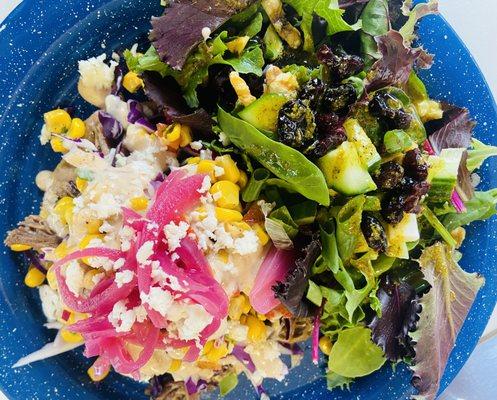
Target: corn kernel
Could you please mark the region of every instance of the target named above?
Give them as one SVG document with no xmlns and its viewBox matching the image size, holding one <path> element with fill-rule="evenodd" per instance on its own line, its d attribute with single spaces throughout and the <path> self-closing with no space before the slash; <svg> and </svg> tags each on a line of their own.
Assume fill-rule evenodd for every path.
<svg viewBox="0 0 497 400">
<path fill-rule="evenodd" d="M 88 247 L 91 241 L 95 239 L 99 239 L 102 240 L 104 236 L 103 234 L 88 234 L 83 237 L 78 246 L 80 249 L 84 249 Z"/>
<path fill-rule="evenodd" d="M 73 198 L 66 196 L 67 197 L 62 197 L 56 204 L 54 207 L 55 212 L 59 217 L 62 223 L 64 224 L 68 222 L 66 217 L 73 214 L 72 213 L 74 207 L 74 203 Z"/>
<path fill-rule="evenodd" d="M 221 369 L 221 365 L 219 363 L 215 362 L 208 361 L 204 360 L 198 360 L 197 363 L 198 368 L 205 369 L 212 371 L 215 371 Z"/>
<path fill-rule="evenodd" d="M 83 341 L 83 337 L 79 333 L 68 331 L 70 330 L 65 329 L 61 329 L 60 331 L 62 339 L 66 342 L 71 343 L 78 343 Z"/>
<path fill-rule="evenodd" d="M 248 339 L 254 342 L 261 341 L 266 339 L 266 327 L 264 323 L 259 319 L 255 316 L 251 315 L 248 315 L 246 321 L 245 325 L 248 326 Z"/>
<path fill-rule="evenodd" d="M 228 353 L 228 349 L 227 345 L 224 342 L 219 345 L 214 344 L 210 350 L 210 351 L 205 354 L 205 355 L 207 359 L 208 360 L 212 362 L 216 362 L 227 355 Z"/>
<path fill-rule="evenodd" d="M 189 145 L 192 141 L 192 137 L 191 128 L 185 125 L 181 125 L 180 144 L 181 147 L 184 147 Z"/>
<path fill-rule="evenodd" d="M 240 177 L 238 181 L 238 184 L 241 189 L 244 189 L 246 186 L 248 182 L 248 178 L 247 174 L 244 171 L 240 171 Z"/>
<path fill-rule="evenodd" d="M 71 139 L 79 139 L 85 136 L 86 132 L 86 126 L 83 120 L 82 120 L 78 118 L 74 118 L 71 123 L 70 127 L 67 133 L 67 137 Z"/>
<path fill-rule="evenodd" d="M 87 372 L 88 376 L 90 377 L 93 382 L 97 382 L 101 381 L 107 377 L 110 371 L 110 368 L 105 368 L 107 369 L 102 370 L 102 368 L 97 368 L 95 367 L 96 361 L 95 364 L 88 369 Z"/>
<path fill-rule="evenodd" d="M 216 202 L 219 207 L 233 209 L 237 207 L 240 203 L 239 197 L 240 191 L 239 187 L 231 181 L 224 180 L 216 183 L 211 186 L 210 192 L 213 196 Z M 215 197 L 218 196 L 218 198 Z"/>
<path fill-rule="evenodd" d="M 244 295 L 240 294 L 231 298 L 229 305 L 228 316 L 233 320 L 239 320 L 244 313 L 246 309 L 246 303 L 248 302 Z M 249 308 L 250 310 L 250 306 L 249 304 Z"/>
<path fill-rule="evenodd" d="M 224 156 L 219 156 L 215 158 L 216 165 L 224 169 L 224 174 L 218 178 L 225 181 L 226 180 L 236 183 L 240 180 L 240 171 L 237 166 L 235 162 L 230 155 L 222 155 Z"/>
<path fill-rule="evenodd" d="M 217 254 L 218 258 L 224 263 L 227 264 L 229 261 L 229 254 L 228 252 L 224 250 L 220 250 Z"/>
<path fill-rule="evenodd" d="M 215 179 L 215 169 L 216 163 L 212 160 L 200 160 L 197 166 L 197 173 L 200 174 L 206 174 L 210 175 L 212 181 L 216 180 Z"/>
<path fill-rule="evenodd" d="M 62 139 L 58 137 L 52 137 L 50 141 L 51 146 L 53 151 L 57 153 L 64 153 L 68 151 L 69 150 L 65 147 Z"/>
<path fill-rule="evenodd" d="M 211 351 L 214 346 L 214 341 L 212 340 L 206 342 L 202 350 L 202 354 L 204 355 Z"/>
<path fill-rule="evenodd" d="M 77 177 L 76 180 L 76 186 L 79 191 L 82 192 L 85 190 L 88 185 L 88 181 L 79 177 Z"/>
<path fill-rule="evenodd" d="M 253 226 L 253 228 L 262 246 L 266 245 L 269 241 L 270 238 L 263 228 L 258 224 L 257 224 Z"/>
<path fill-rule="evenodd" d="M 10 249 L 15 252 L 23 252 L 32 249 L 32 246 L 23 244 L 14 244 L 10 246 Z"/>
<path fill-rule="evenodd" d="M 172 360 L 168 370 L 169 373 L 173 373 L 177 371 L 181 368 L 182 362 L 181 360 L 173 359 Z"/>
<path fill-rule="evenodd" d="M 191 157 L 187 159 L 187 164 L 191 165 L 195 165 L 199 163 L 201 159 L 199 158 L 201 157 Z"/>
<path fill-rule="evenodd" d="M 266 315 L 258 313 L 256 313 L 257 318 L 262 321 L 268 320 L 267 319 Z"/>
<path fill-rule="evenodd" d="M 61 259 L 65 257 L 65 256 L 69 254 L 69 249 L 67 245 L 67 242 L 63 241 L 65 242 L 61 242 L 54 251 L 54 254 L 57 259 Z"/>
<path fill-rule="evenodd" d="M 56 109 L 51 111 L 44 114 L 44 120 L 47 128 L 49 132 L 53 133 L 57 133 L 59 134 L 67 132 L 70 128 L 72 119 L 70 115 L 64 110 L 60 109 Z"/>
<path fill-rule="evenodd" d="M 28 271 L 25 277 L 24 282 L 28 287 L 33 288 L 37 287 L 43 284 L 43 283 L 45 279 L 46 275 L 35 267 L 31 267 Z"/>
<path fill-rule="evenodd" d="M 93 282 L 93 278 L 101 272 L 97 269 L 91 269 L 91 270 L 85 273 L 83 280 L 83 287 L 86 289 L 90 290 L 94 288 L 95 287 L 95 283 Z"/>
<path fill-rule="evenodd" d="M 227 209 L 226 208 L 216 207 L 215 210 L 216 216 L 219 222 L 240 222 L 244 219 L 242 215 L 239 211 Z"/>
<path fill-rule="evenodd" d="M 47 271 L 46 278 L 49 285 L 53 290 L 57 290 L 57 280 L 54 268 L 52 267 Z"/>
<path fill-rule="evenodd" d="M 97 219 L 98 220 L 91 220 L 86 222 L 86 227 L 88 235 L 89 234 L 99 234 L 100 232 L 100 228 L 102 225 L 102 221 Z"/>
<path fill-rule="evenodd" d="M 245 223 L 247 222 L 241 221 L 243 222 L 235 222 L 231 224 L 240 230 L 243 231 L 251 230 L 252 229 L 249 224 Z"/>
<path fill-rule="evenodd" d="M 181 125 L 179 124 L 174 124 L 169 126 L 166 132 L 166 139 L 171 143 L 180 140 L 181 134 Z"/>
<path fill-rule="evenodd" d="M 241 36 L 227 43 L 226 42 L 226 46 L 230 52 L 239 55 L 242 53 L 246 46 L 250 38 L 250 36 Z"/>
<path fill-rule="evenodd" d="M 326 355 L 328 355 L 332 352 L 331 351 L 333 345 L 329 337 L 325 336 L 324 336 L 320 338 L 319 343 L 319 347 L 322 352 Z"/>
<path fill-rule="evenodd" d="M 147 209 L 149 200 L 144 196 L 139 196 L 141 197 L 136 197 L 131 199 L 130 201 L 131 205 L 131 208 L 136 211 L 142 211 L 146 209 Z"/>
<path fill-rule="evenodd" d="M 144 83 L 142 79 L 134 72 L 130 71 L 123 77 L 123 81 L 122 83 L 124 88 L 131 93 L 136 93 L 139 89 L 144 87 Z"/>
<path fill-rule="evenodd" d="M 240 318 L 240 324 L 246 325 L 247 319 L 247 315 L 243 314 Z"/>
</svg>

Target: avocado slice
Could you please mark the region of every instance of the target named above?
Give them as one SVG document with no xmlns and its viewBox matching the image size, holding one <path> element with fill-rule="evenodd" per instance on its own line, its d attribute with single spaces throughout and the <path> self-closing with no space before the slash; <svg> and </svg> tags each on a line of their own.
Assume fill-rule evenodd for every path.
<svg viewBox="0 0 497 400">
<path fill-rule="evenodd" d="M 367 169 L 369 171 L 373 170 L 381 163 L 381 157 L 373 143 L 359 123 L 356 119 L 350 118 L 345 121 L 344 127 L 348 140 L 356 146 L 357 152 L 363 164 Z"/>
<path fill-rule="evenodd" d="M 330 152 L 323 157 L 319 159 L 317 163 L 324 175 L 327 183 L 330 188 L 346 196 L 352 196 L 361 194 L 376 190 L 377 187 L 360 158 L 355 144 L 347 140 L 336 149 Z"/>
<path fill-rule="evenodd" d="M 239 117 L 252 125 L 259 130 L 265 131 L 276 132 L 279 112 L 282 107 L 288 100 L 285 96 L 277 94 L 268 93 L 263 95 L 258 99 L 244 109 L 239 113 Z"/>
</svg>

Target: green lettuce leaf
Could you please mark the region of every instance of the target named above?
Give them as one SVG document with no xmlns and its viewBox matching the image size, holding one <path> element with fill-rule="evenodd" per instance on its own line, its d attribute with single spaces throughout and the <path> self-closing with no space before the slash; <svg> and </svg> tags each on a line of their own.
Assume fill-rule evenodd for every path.
<svg viewBox="0 0 497 400">
<path fill-rule="evenodd" d="M 497 155 L 497 147 L 493 146 L 487 145 L 478 140 L 473 138 L 472 141 L 472 149 L 468 150 L 467 169 L 472 172 L 481 167 L 485 161 L 489 158 Z"/>
<path fill-rule="evenodd" d="M 446 213 L 442 219 L 442 223 L 449 232 L 458 227 L 467 225 L 475 221 L 487 220 L 497 213 L 496 207 L 497 205 L 497 189 L 493 189 L 486 192 L 476 192 L 473 198 L 465 203 L 467 211 L 464 213 L 458 213 L 454 212 Z"/>
<path fill-rule="evenodd" d="M 388 0 L 370 0 L 364 9 L 361 16 L 362 21 L 361 44 L 362 53 L 367 67 L 371 67 L 375 60 L 381 58 L 381 53 L 379 52 L 375 37 L 385 35 L 390 28 Z"/>
<path fill-rule="evenodd" d="M 476 297 L 479 290 L 484 283 L 484 279 L 476 273 L 471 274 L 463 271 L 454 259 L 456 254 L 441 242 L 423 250 L 419 263 L 425 279 L 432 287 L 430 291 L 424 295 L 420 302 L 422 309 L 417 330 L 410 335 L 416 344 L 414 348 L 415 352 L 413 385 L 418 389 L 420 398 L 427 399 L 435 399 L 450 354 L 455 345 L 457 336 Z"/>
<path fill-rule="evenodd" d="M 327 35 L 333 35 L 340 32 L 349 31 L 355 31 L 361 28 L 361 21 L 353 25 L 348 24 L 343 18 L 344 10 L 339 8 L 338 0 L 284 0 L 285 3 L 293 7 L 300 16 L 302 17 L 301 28 L 304 34 L 304 50 L 312 52 L 314 51 L 314 46 L 312 34 L 312 27 L 313 13 L 314 13 L 325 19 L 328 24 L 327 29 Z"/>
<path fill-rule="evenodd" d="M 353 381 L 351 378 L 347 378 L 330 371 L 328 371 L 326 375 L 327 381 L 327 388 L 331 391 L 336 388 L 339 388 L 343 390 L 344 388 L 349 389 L 350 385 Z"/>
<path fill-rule="evenodd" d="M 358 250 L 367 249 L 368 247 L 361 228 L 362 215 L 366 201 L 366 197 L 363 195 L 355 197 L 347 202 L 338 212 L 336 219 L 337 225 L 336 233 L 338 248 L 341 259 L 347 262 Z"/>
<path fill-rule="evenodd" d="M 198 86 L 204 83 L 208 78 L 209 67 L 216 64 L 222 64 L 231 66 L 236 71 L 242 74 L 254 74 L 258 76 L 262 76 L 262 69 L 265 63 L 262 50 L 258 44 L 248 45 L 239 57 L 224 57 L 227 53 L 227 47 L 225 43 L 228 37 L 227 31 L 223 31 L 211 40 L 206 43 L 202 42 L 192 54 L 188 57 L 181 70 L 174 70 L 161 60 L 156 50 L 152 45 L 144 55 L 133 55 L 129 50 L 125 51 L 124 55 L 127 65 L 130 70 L 139 74 L 149 71 L 159 72 L 163 76 L 173 76 L 182 88 L 183 94 L 188 105 L 193 108 L 198 107 L 199 103 L 196 90 Z"/>
<path fill-rule="evenodd" d="M 438 0 L 428 0 L 427 2 L 423 2 L 416 5 L 408 14 L 408 19 L 404 26 L 400 28 L 399 32 L 400 32 L 406 42 L 410 43 L 416 39 L 415 30 L 416 25 L 419 20 L 424 17 L 431 14 L 438 14 Z"/>
<path fill-rule="evenodd" d="M 360 326 L 344 330 L 338 334 L 338 338 L 333 347 L 330 354 L 328 366 L 329 371 L 347 378 L 354 378 L 368 375 L 377 370 L 384 364 L 386 360 L 381 349 L 377 345 L 372 342 L 370 329 Z"/>
</svg>

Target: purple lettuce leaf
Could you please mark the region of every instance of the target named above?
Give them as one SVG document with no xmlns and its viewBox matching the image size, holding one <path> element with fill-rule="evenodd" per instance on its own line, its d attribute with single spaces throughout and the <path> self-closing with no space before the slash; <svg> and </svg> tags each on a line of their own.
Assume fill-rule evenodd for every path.
<svg viewBox="0 0 497 400">
<path fill-rule="evenodd" d="M 438 155 L 443 149 L 452 148 L 469 148 L 471 145 L 471 141 L 474 128 L 476 125 L 475 121 L 471 120 L 467 109 L 447 104 L 443 104 L 443 115 L 442 119 L 433 121 L 427 124 L 427 130 L 430 143 Z M 474 194 L 474 188 L 471 181 L 471 174 L 467 167 L 467 160 L 468 154 L 465 152 L 459 168 L 457 190 L 464 201 L 470 200 Z"/>
<path fill-rule="evenodd" d="M 379 288 L 376 295 L 381 305 L 381 316 L 376 315 L 368 326 L 372 331 L 372 339 L 378 346 L 382 348 L 386 356 L 390 361 L 395 362 L 401 359 L 409 353 L 409 342 L 408 333 L 415 327 L 418 309 L 416 292 L 410 284 L 404 281 L 394 280 L 388 275 L 380 280 Z"/>
<path fill-rule="evenodd" d="M 422 308 L 417 330 L 409 335 L 415 343 L 414 348 L 415 353 L 412 383 L 419 392 L 418 398 L 425 399 L 435 399 L 440 386 L 440 381 L 442 377 L 450 354 L 455 345 L 458 334 L 475 299 L 479 290 L 484 283 L 484 278 L 475 273 L 471 274 L 463 271 L 454 259 L 455 253 L 444 244 L 438 243 L 424 250 L 419 260 L 420 267 L 425 279 L 432 287 L 430 291 L 422 297 L 420 304 Z"/>
<path fill-rule="evenodd" d="M 118 121 L 110 114 L 104 111 L 98 111 L 98 117 L 102 127 L 103 134 L 109 147 L 114 148 L 121 142 L 124 137 L 124 130 L 122 124 Z"/>
<path fill-rule="evenodd" d="M 276 296 L 287 309 L 296 317 L 310 317 L 315 315 L 316 307 L 306 299 L 306 295 L 309 284 L 309 276 L 313 265 L 321 254 L 322 248 L 320 241 L 317 239 L 312 239 L 310 243 L 302 249 L 301 254 L 295 262 L 295 268 L 289 274 L 284 282 L 278 282 L 272 288 Z"/>
<path fill-rule="evenodd" d="M 233 16 L 254 2 L 254 0 L 213 1 L 209 0 L 176 0 L 171 3 L 170 7 L 166 8 L 164 15 L 152 18 L 152 28 L 150 39 L 161 59 L 174 69 L 178 70 L 182 69 L 188 56 L 204 39 L 202 32 L 204 28 L 208 28 L 212 33 L 216 30 Z"/>
<path fill-rule="evenodd" d="M 381 55 L 380 59 L 374 63 L 371 70 L 368 74 L 366 85 L 367 90 L 370 92 L 389 86 L 403 86 L 408 80 L 415 64 L 421 68 L 428 68 L 432 65 L 433 57 L 425 52 L 423 48 L 414 48 L 406 47 L 402 36 L 398 31 L 391 30 L 386 34 L 375 38 Z"/>
<path fill-rule="evenodd" d="M 176 122 L 190 126 L 193 129 L 203 133 L 208 133 L 212 131 L 213 122 L 211 117 L 204 109 L 200 108 L 193 112 L 187 105 L 176 82 L 170 77 L 163 78 L 157 73 L 151 72 L 143 73 L 144 85 L 144 91 L 148 98 L 156 104 L 169 122 Z"/>
<path fill-rule="evenodd" d="M 445 103 L 442 106 L 444 112 L 442 119 L 432 121 L 426 125 L 430 142 L 437 155 L 441 150 L 449 148 L 466 148 L 470 147 L 473 130 L 476 125 L 474 121 L 470 119 L 469 110 Z"/>
</svg>

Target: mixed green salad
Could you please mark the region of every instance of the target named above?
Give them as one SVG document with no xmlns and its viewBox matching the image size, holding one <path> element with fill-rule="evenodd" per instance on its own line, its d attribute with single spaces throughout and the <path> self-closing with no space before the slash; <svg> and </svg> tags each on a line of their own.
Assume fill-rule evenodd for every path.
<svg viewBox="0 0 497 400">
<path fill-rule="evenodd" d="M 164 15 L 152 19 L 151 44 L 136 45 L 124 52 L 122 65 L 116 68 L 116 82 L 124 87 L 117 97 L 139 99 L 129 104 L 128 122 L 145 126 L 149 134 L 161 138 L 178 163 L 161 171 L 173 183 L 177 169 L 210 175 L 223 194 L 213 193 L 218 221 L 242 224 L 257 233 L 260 252 L 242 252 L 247 240 L 234 251 L 253 259 L 264 259 L 252 286 L 228 292 L 228 283 L 217 278 L 209 284 L 221 293 L 228 293 L 225 310 L 216 310 L 219 320 L 251 327 L 249 321 L 270 333 L 263 340 L 280 342 L 294 358 L 301 354 L 296 342 L 311 337 L 313 362 L 318 363 L 320 350 L 326 357 L 326 376 L 329 389 L 343 388 L 389 364 L 406 363 L 413 371 L 412 383 L 419 392 L 418 398 L 434 399 L 458 334 L 484 280 L 481 276 L 463 271 L 459 264 L 466 225 L 496 215 L 497 190 L 478 191 L 478 170 L 489 157 L 497 155 L 497 149 L 472 137 L 475 125 L 465 108 L 431 98 L 418 72 L 431 66 L 434 57 L 417 45 L 416 24 L 421 17 L 438 12 L 437 0 L 414 4 L 409 0 L 179 0 L 165 2 Z M 178 376 L 171 372 L 152 377 L 150 391 L 152 398 L 182 398 L 176 381 L 186 381 L 185 397 L 220 384 L 222 393 L 228 393 L 237 383 L 236 373 L 215 373 L 212 379 L 191 378 L 201 368 L 216 370 L 218 364 L 201 364 L 192 356 L 196 371 Z M 227 368 L 231 355 L 247 364 L 254 382 L 260 367 L 251 358 L 257 357 L 227 334 L 221 372 Z M 109 147 L 125 158 L 128 134 L 106 116 L 100 119 Z M 108 99 L 101 104 L 80 85 L 80 93 L 90 102 L 109 111 Z M 202 249 L 201 237 L 196 231 L 190 234 Z M 175 181 L 182 197 L 187 184 Z M 243 312 L 232 312 L 236 304 L 245 304 Z M 259 382 L 255 385 L 261 397 L 267 396 Z M 80 165 L 78 179 L 91 181 L 92 177 L 82 176 Z M 106 363 L 121 372 L 111 357 Z M 67 142 L 53 142 L 54 151 L 62 146 Z M 152 221 L 160 222 L 162 213 L 155 213 Z M 139 104 L 143 115 L 132 114 Z M 153 325 L 164 330 L 150 314 Z M 234 171 L 235 179 L 228 178 L 228 171 Z M 200 341 L 204 349 L 212 342 Z"/>
</svg>

